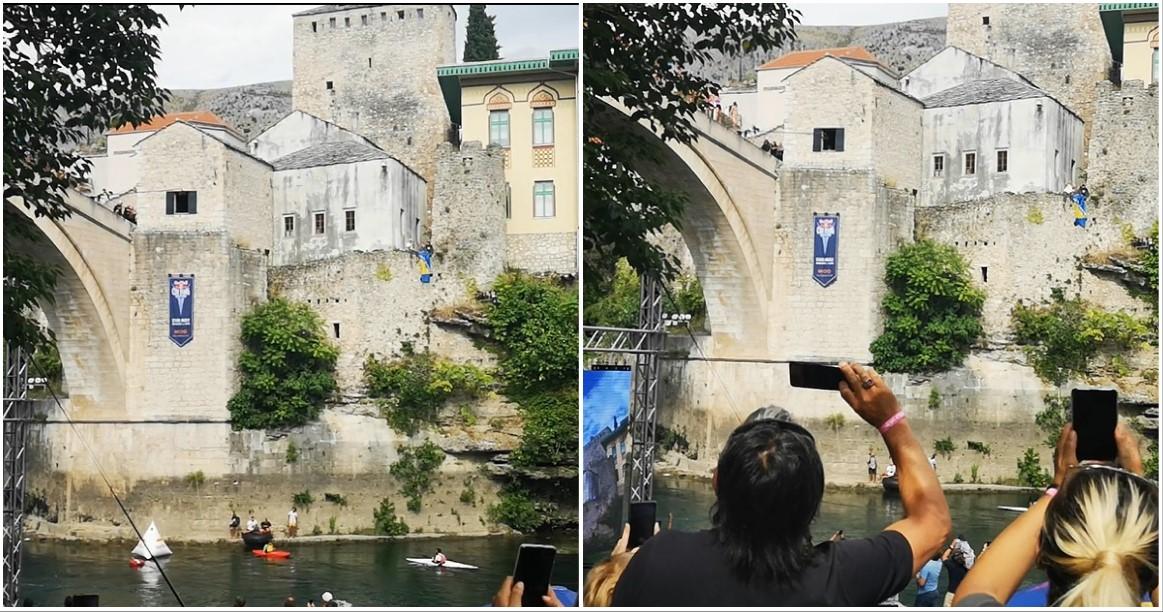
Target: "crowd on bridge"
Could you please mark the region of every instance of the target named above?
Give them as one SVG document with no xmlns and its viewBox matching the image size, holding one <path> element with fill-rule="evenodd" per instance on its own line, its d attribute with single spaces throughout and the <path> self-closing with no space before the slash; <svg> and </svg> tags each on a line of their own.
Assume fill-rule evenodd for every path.
<svg viewBox="0 0 1163 612">
<path fill-rule="evenodd" d="M 1077 436 L 1069 424 L 1063 428 L 1055 455 L 1052 485 L 1023 513 L 977 554 L 963 536 L 949 541 L 953 526 L 948 506 L 932 464 L 912 430 L 894 394 L 874 369 L 843 363 L 839 394 L 863 420 L 879 431 L 893 463 L 905 516 L 868 538 L 846 538 L 841 531 L 825 542 L 813 543 L 810 528 L 823 503 L 824 469 L 812 432 L 795 422 L 787 410 L 768 407 L 755 411 L 731 433 L 722 450 L 712 480 L 716 501 L 711 512 L 712 528 L 696 533 L 662 530 L 637 548 L 627 550 L 628 530 L 608 557 L 589 571 L 583 591 L 586 606 L 895 606 L 911 581 L 918 585 L 914 605 L 999 606 L 1011 600 L 1033 567 L 1045 571 L 1046 588 L 1019 592 L 1043 598 L 1033 606 L 1139 606 L 1143 601 L 1159 606 L 1158 537 L 1158 484 L 1144 478 L 1137 437 L 1121 422 L 1114 431 L 1119 460 L 1114 465 L 1078 461 Z M 942 597 L 938 587 L 942 571 L 949 571 L 951 596 Z"/>
</svg>

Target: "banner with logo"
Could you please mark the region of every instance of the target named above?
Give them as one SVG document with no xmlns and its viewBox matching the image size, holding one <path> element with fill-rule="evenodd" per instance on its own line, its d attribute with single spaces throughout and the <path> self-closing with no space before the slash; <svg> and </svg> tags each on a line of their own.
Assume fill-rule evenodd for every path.
<svg viewBox="0 0 1163 612">
<path fill-rule="evenodd" d="M 169 339 L 181 348 L 189 343 L 193 338 L 194 277 L 190 275 L 171 275 L 169 279 Z"/>
<path fill-rule="evenodd" d="M 839 215 L 816 215 L 813 221 L 813 234 L 814 250 L 812 268 L 813 279 L 823 287 L 827 287 L 835 281 L 837 276 L 837 259 L 839 232 Z"/>
</svg>

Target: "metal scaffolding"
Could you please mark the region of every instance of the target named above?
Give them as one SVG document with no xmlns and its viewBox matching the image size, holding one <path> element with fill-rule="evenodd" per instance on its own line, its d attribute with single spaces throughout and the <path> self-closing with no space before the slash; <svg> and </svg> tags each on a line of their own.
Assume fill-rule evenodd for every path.
<svg viewBox="0 0 1163 612">
<path fill-rule="evenodd" d="M 19 589 L 21 574 L 21 558 L 23 534 L 27 429 L 31 414 L 31 401 L 27 398 L 30 355 L 22 349 L 9 346 L 5 352 L 5 368 L 3 409 L 3 606 L 8 607 L 19 605 Z"/>
<path fill-rule="evenodd" d="M 662 310 L 662 284 L 652 277 L 643 276 L 640 285 L 639 324 L 637 329 L 584 326 L 583 352 L 595 353 L 634 354 L 633 389 L 629 426 L 632 442 L 628 488 L 630 502 L 647 501 L 653 499 L 653 470 L 655 454 L 655 435 L 657 419 L 658 355 L 662 352 L 665 335 Z"/>
</svg>

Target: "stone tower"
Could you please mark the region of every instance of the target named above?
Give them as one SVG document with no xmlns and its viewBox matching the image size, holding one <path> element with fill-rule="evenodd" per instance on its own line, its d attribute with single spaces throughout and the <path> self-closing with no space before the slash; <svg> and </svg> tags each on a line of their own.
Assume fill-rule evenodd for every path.
<svg viewBox="0 0 1163 612">
<path fill-rule="evenodd" d="M 1016 71 L 1080 115 L 1085 123 L 1084 143 L 1089 143 L 1095 115 L 1098 83 L 1109 78 L 1112 60 L 1100 18 L 1098 4 L 1037 3 L 1033 4 L 962 4 L 950 3 L 947 24 L 947 43 Z"/>
<path fill-rule="evenodd" d="M 293 109 L 304 111 L 363 135 L 422 175 L 431 187 L 436 168 L 437 146 L 447 139 L 450 122 L 436 75 L 436 66 L 455 62 L 455 11 L 451 5 L 327 5 L 295 14 L 293 28 Z"/>
</svg>

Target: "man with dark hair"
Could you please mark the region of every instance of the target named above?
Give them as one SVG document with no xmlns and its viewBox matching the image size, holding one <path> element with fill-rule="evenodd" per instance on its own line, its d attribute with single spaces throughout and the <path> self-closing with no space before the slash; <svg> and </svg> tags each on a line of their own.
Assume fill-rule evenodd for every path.
<svg viewBox="0 0 1163 612">
<path fill-rule="evenodd" d="M 819 509 L 824 492 L 824 469 L 811 432 L 788 419 L 755 415 L 729 435 L 711 482 L 716 495 L 711 529 L 695 533 L 664 531 L 648 540 L 630 560 L 615 589 L 612 606 L 872 606 L 903 590 L 912 576 L 940 549 L 950 530 L 948 509 L 941 488 L 896 399 L 880 376 L 855 364 L 841 364 L 844 381 L 838 386 L 841 395 L 857 414 L 880 431 L 892 458 L 899 467 L 900 493 L 906 516 L 874 537 L 812 544 L 810 526 Z"/>
</svg>

